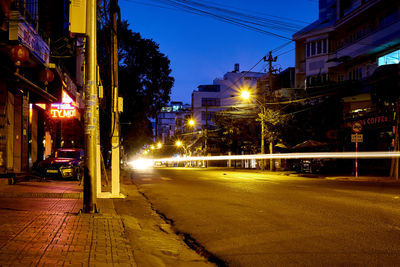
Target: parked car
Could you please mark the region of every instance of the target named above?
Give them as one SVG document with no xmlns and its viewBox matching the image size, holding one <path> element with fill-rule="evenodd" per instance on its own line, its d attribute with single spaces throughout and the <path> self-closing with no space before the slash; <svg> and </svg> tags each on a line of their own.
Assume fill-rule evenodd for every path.
<svg viewBox="0 0 400 267">
<path fill-rule="evenodd" d="M 336 171 L 336 161 L 335 159 L 323 158 L 314 158 L 312 159 L 301 159 L 295 162 L 294 167 L 295 170 L 300 173 L 335 173 Z"/>
<path fill-rule="evenodd" d="M 83 173 L 83 168 L 84 150 L 75 148 L 70 148 L 66 149 L 58 149 L 53 156 L 48 157 L 47 159 L 38 163 L 36 170 L 41 177 L 46 178 L 54 178 L 71 179 L 80 180 Z"/>
</svg>

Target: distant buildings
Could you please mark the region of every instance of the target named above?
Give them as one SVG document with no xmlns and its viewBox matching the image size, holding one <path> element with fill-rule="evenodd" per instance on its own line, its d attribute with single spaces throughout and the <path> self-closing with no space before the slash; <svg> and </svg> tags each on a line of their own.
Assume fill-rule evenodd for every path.
<svg viewBox="0 0 400 267">
<path fill-rule="evenodd" d="M 168 106 L 162 108 L 157 117 L 156 116 L 155 131 L 154 135 L 155 137 L 155 141 L 160 141 L 166 143 L 173 137 L 178 133 L 182 133 L 185 129 L 185 121 L 191 115 L 190 106 L 189 104 L 184 104 L 181 102 L 176 101 L 172 101 Z"/>
<path fill-rule="evenodd" d="M 256 91 L 257 83 L 258 79 L 262 77 L 266 73 L 255 72 L 239 71 L 239 64 L 235 64 L 233 72 L 227 72 L 222 79 L 215 79 L 211 85 L 199 85 L 198 90 L 193 91 L 192 96 L 192 108 L 193 118 L 198 122 L 196 126 L 197 129 L 201 129 L 214 124 L 212 120 L 215 116 L 216 112 L 226 109 L 233 106 L 243 104 L 243 102 L 240 98 L 240 91 L 244 89 L 248 89 Z"/>
</svg>

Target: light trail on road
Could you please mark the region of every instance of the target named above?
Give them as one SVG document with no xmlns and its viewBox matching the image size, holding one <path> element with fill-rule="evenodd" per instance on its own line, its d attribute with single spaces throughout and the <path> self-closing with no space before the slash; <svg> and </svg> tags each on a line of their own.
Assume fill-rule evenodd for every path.
<svg viewBox="0 0 400 267">
<path fill-rule="evenodd" d="M 150 162 L 174 162 L 197 161 L 206 161 L 229 160 L 241 160 L 264 159 L 294 159 L 317 158 L 356 159 L 375 159 L 396 158 L 400 158 L 400 152 L 389 152 L 377 151 L 375 152 L 321 152 L 299 153 L 290 153 L 268 154 L 260 154 L 238 155 L 205 156 L 187 157 L 175 157 L 152 159 L 144 159 Z M 129 164 L 133 165 L 135 161 L 133 161 Z M 140 160 L 144 160 L 142 157 Z"/>
</svg>

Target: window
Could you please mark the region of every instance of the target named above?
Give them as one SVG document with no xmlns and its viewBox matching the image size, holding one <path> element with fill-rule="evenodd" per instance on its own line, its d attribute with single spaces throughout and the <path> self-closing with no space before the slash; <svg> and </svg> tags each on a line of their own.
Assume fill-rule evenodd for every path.
<svg viewBox="0 0 400 267">
<path fill-rule="evenodd" d="M 203 110 L 201 115 L 202 117 L 202 121 L 206 121 L 206 119 L 207 119 L 207 122 L 213 121 L 211 120 L 215 118 L 215 116 L 216 113 L 214 112 L 207 112 L 207 118 L 206 117 L 206 112 L 204 111 Z"/>
<path fill-rule="evenodd" d="M 220 106 L 220 99 L 218 98 L 202 98 L 202 102 L 201 104 L 203 107 L 208 106 Z"/>
<path fill-rule="evenodd" d="M 322 52 L 322 40 L 318 40 L 320 41 L 317 41 L 317 54 L 321 54 Z"/>
<path fill-rule="evenodd" d="M 328 40 L 324 39 L 322 41 L 322 53 L 325 53 L 323 54 L 327 53 L 327 41 Z"/>
<path fill-rule="evenodd" d="M 386 65 L 391 64 L 399 64 L 400 62 L 400 50 L 398 50 L 391 53 L 385 55 L 379 58 L 378 59 L 378 66 Z"/>
<path fill-rule="evenodd" d="M 306 43 L 306 57 L 308 57 L 316 55 L 326 54 L 328 51 L 328 40 L 326 39 L 322 39 L 314 41 L 313 41 Z"/>
<path fill-rule="evenodd" d="M 315 52 L 316 48 L 315 42 L 312 42 L 311 45 L 311 56 L 315 55 L 316 51 Z"/>
</svg>

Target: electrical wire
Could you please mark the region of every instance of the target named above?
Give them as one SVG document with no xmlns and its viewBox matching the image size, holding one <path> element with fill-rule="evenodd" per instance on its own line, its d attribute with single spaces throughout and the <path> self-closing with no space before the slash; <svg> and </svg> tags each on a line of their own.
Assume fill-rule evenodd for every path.
<svg viewBox="0 0 400 267">
<path fill-rule="evenodd" d="M 255 11 L 249 14 L 235 10 L 224 8 L 215 4 L 211 5 L 208 5 L 202 2 L 183 0 L 152 0 L 153 2 L 157 2 L 157 4 L 133 0 L 123 0 L 127 2 L 135 3 L 139 4 L 153 6 L 161 8 L 173 9 L 203 16 L 208 16 L 221 21 L 264 34 L 271 35 L 278 38 L 289 40 L 292 40 L 289 37 L 270 31 L 265 30 L 264 28 L 275 30 L 280 32 L 284 31 L 292 33 L 300 29 L 305 25 L 301 25 L 298 23 L 305 23 L 297 20 L 286 19 L 275 16 L 269 16 L 273 18 L 262 17 L 254 15 Z M 291 22 L 296 21 L 296 23 Z"/>
</svg>

